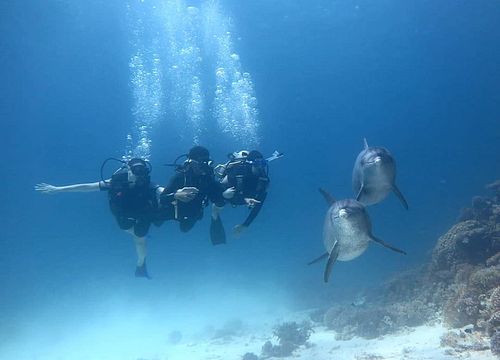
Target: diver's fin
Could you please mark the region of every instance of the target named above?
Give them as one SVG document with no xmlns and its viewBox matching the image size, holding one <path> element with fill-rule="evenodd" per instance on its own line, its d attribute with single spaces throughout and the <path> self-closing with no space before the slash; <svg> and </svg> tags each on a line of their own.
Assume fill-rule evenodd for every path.
<svg viewBox="0 0 500 360">
<path fill-rule="evenodd" d="M 398 198 L 402 204 L 405 209 L 408 210 L 408 204 L 406 200 L 401 192 L 396 185 L 397 184 L 393 184 L 392 189 L 392 190 L 394 193 Z"/>
<path fill-rule="evenodd" d="M 355 201 L 360 201 L 360 199 L 362 195 L 364 189 L 364 185 L 362 183 L 360 187 L 360 188 L 357 194 L 355 199 L 357 200 Z"/>
<path fill-rule="evenodd" d="M 374 241 L 380 244 L 385 247 L 390 249 L 394 251 L 402 254 L 407 255 L 407 253 L 406 252 L 391 245 L 387 243 L 382 240 L 377 238 L 372 235 L 369 237 Z"/>
<path fill-rule="evenodd" d="M 328 257 L 329 254 L 326 252 L 319 257 L 309 262 L 307 265 L 311 265 L 320 261 Z"/>
<path fill-rule="evenodd" d="M 328 282 L 333 266 L 337 259 L 339 254 L 339 250 L 340 248 L 338 242 L 336 242 L 333 247 L 329 255 L 328 261 L 324 272 L 324 283 Z"/>
<path fill-rule="evenodd" d="M 323 196 L 329 205 L 332 205 L 335 201 L 334 197 L 328 192 L 325 190 L 321 188 L 319 188 L 319 191 Z"/>
<path fill-rule="evenodd" d="M 215 221 L 212 216 L 211 218 L 210 231 L 210 235 L 211 241 L 213 245 L 225 244 L 226 242 L 226 236 L 223 224 L 220 216 L 217 216 L 217 218 Z"/>
<path fill-rule="evenodd" d="M 147 279 L 150 280 L 151 278 L 147 270 L 146 263 L 145 260 L 142 266 L 137 266 L 135 272 L 135 277 L 142 277 Z"/>
<path fill-rule="evenodd" d="M 366 138 L 363 138 L 364 142 L 364 150 L 365 150 L 369 148 L 369 146 L 367 142 Z"/>
</svg>

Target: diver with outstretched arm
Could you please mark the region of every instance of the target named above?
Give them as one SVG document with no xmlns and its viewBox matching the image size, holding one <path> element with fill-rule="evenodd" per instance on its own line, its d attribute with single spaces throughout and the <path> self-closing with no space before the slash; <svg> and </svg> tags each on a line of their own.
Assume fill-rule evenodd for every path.
<svg viewBox="0 0 500 360">
<path fill-rule="evenodd" d="M 84 192 L 107 191 L 110 209 L 115 217 L 120 228 L 128 232 L 133 236 L 137 254 L 137 263 L 135 277 L 142 277 L 150 279 L 147 269 L 145 260 L 147 255 L 146 238 L 151 223 L 159 225 L 158 212 L 159 197 L 164 188 L 150 182 L 151 164 L 144 159 L 134 158 L 127 162 L 110 158 L 104 162 L 100 172 L 108 160 L 116 160 L 122 162 L 123 166 L 114 173 L 110 179 L 89 183 L 85 183 L 62 186 L 56 186 L 45 183 L 35 184 L 35 191 L 50 195 L 67 192 Z"/>
<path fill-rule="evenodd" d="M 230 159 L 228 163 L 222 165 L 218 165 L 215 170 L 224 189 L 223 196 L 232 206 L 246 205 L 251 211 L 244 222 L 235 226 L 233 230 L 235 236 L 239 237 L 244 230 L 249 227 L 259 213 L 266 199 L 268 186 L 270 181 L 268 171 L 268 163 L 283 156 L 283 154 L 275 151 L 271 157 L 264 159 L 263 155 L 257 150 L 250 151 L 242 150 L 229 155 Z"/>
</svg>

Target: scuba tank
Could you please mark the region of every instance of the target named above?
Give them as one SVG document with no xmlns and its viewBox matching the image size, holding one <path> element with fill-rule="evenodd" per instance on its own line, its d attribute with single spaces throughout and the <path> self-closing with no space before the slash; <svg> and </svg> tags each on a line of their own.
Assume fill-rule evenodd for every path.
<svg viewBox="0 0 500 360">
<path fill-rule="evenodd" d="M 112 160 L 123 164 L 112 174 L 110 186 L 119 185 L 124 188 L 144 187 L 149 185 L 150 181 L 150 174 L 152 170 L 152 166 L 150 162 L 139 158 L 133 158 L 128 161 L 122 160 L 115 158 L 108 158 L 102 163 L 100 171 L 101 180 L 106 183 L 104 176 L 104 169 L 107 163 Z"/>
</svg>

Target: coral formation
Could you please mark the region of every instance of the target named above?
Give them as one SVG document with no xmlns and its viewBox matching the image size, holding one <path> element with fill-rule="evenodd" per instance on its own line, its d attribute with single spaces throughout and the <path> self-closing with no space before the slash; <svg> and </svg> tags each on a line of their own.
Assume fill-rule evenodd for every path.
<svg viewBox="0 0 500 360">
<path fill-rule="evenodd" d="M 500 332 L 495 332 L 491 337 L 490 343 L 490 347 L 493 354 L 500 356 Z"/>
<path fill-rule="evenodd" d="M 473 332 L 471 328 L 466 328 L 455 331 L 450 331 L 441 337 L 441 346 L 452 348 L 448 352 L 448 354 L 453 355 L 458 354 L 462 352 L 469 351 L 480 351 L 489 349 L 489 346 L 487 342 L 481 334 L 477 332 Z"/>
<path fill-rule="evenodd" d="M 297 347 L 305 344 L 309 338 L 312 332 L 312 325 L 306 321 L 299 324 L 295 322 L 287 322 L 283 323 L 275 328 L 274 334 L 278 339 L 280 344 L 288 342 L 297 346 Z"/>
<path fill-rule="evenodd" d="M 242 360 L 259 360 L 259 357 L 256 355 L 252 353 L 247 353 L 243 355 Z"/>
<path fill-rule="evenodd" d="M 499 230 L 487 223 L 483 223 L 476 220 L 468 220 L 454 225 L 447 233 L 440 238 L 433 252 L 432 263 L 432 271 L 438 271 L 443 270 L 456 271 L 459 264 L 472 264 L 470 265 L 484 264 L 489 257 L 496 254 L 491 245 L 494 235 L 500 235 Z"/>
<path fill-rule="evenodd" d="M 293 322 L 286 322 L 279 325 L 274 329 L 274 335 L 278 340 L 279 345 L 273 345 L 269 340 L 262 346 L 262 357 L 284 357 L 289 356 L 299 347 L 306 344 L 312 332 L 312 323 L 305 321 L 300 324 Z"/>
</svg>

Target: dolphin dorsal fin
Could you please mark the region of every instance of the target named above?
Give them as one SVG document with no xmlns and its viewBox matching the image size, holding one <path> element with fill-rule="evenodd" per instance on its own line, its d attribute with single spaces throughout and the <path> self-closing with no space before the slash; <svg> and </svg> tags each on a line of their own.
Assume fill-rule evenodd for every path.
<svg viewBox="0 0 500 360">
<path fill-rule="evenodd" d="M 335 203 L 335 199 L 330 193 L 325 190 L 321 188 L 318 188 L 319 192 L 323 195 L 324 198 L 330 206 L 331 205 L 334 203 Z"/>
<path fill-rule="evenodd" d="M 366 138 L 363 138 L 364 142 L 364 148 L 365 150 L 369 148 L 369 146 L 367 142 Z"/>
</svg>

